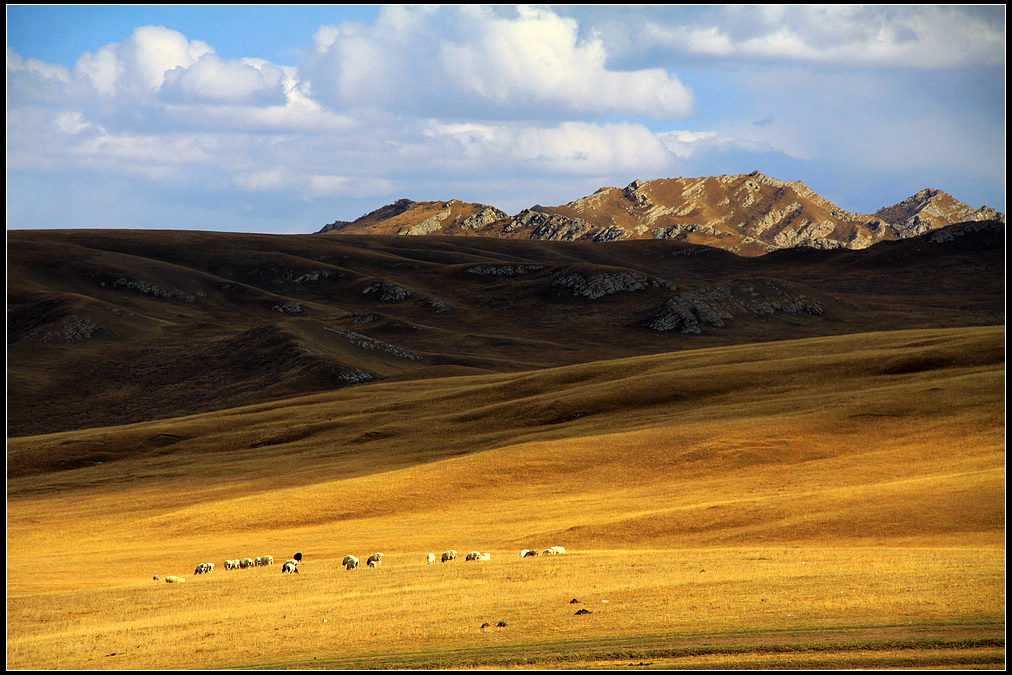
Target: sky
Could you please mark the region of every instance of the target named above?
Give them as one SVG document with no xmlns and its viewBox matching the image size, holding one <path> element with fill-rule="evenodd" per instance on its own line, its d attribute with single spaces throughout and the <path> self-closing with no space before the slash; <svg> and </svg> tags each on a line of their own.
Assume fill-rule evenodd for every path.
<svg viewBox="0 0 1012 675">
<path fill-rule="evenodd" d="M 513 214 L 536 204 L 557 205 L 637 180 L 760 172 L 783 181 L 799 180 L 847 211 L 870 214 L 931 186 L 972 205 L 1005 210 L 1005 5 L 420 5 L 6 5 L 7 23 L 7 229 L 66 228 L 184 229 L 287 234 L 314 232 L 336 220 L 351 220 L 398 199 L 482 202 Z"/>
</svg>

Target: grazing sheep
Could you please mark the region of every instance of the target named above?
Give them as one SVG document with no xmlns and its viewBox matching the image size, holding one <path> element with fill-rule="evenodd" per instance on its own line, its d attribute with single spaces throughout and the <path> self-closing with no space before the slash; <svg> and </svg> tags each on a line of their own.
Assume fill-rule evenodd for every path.
<svg viewBox="0 0 1012 675">
<path fill-rule="evenodd" d="M 253 567 L 254 563 L 253 559 L 248 557 L 240 560 L 240 567 L 246 569 L 244 568 Z"/>
<path fill-rule="evenodd" d="M 158 581 L 162 579 L 161 578 L 159 575 L 154 575 L 153 578 L 154 581 Z"/>
<path fill-rule="evenodd" d="M 174 576 L 166 576 L 164 580 L 168 583 L 180 583 L 185 582 L 185 578 Z"/>
<path fill-rule="evenodd" d="M 348 570 L 357 569 L 359 566 L 359 559 L 352 555 L 345 556 L 344 563 L 343 563 L 347 571 Z"/>
<path fill-rule="evenodd" d="M 204 574 L 212 572 L 214 567 L 214 563 L 206 563 L 200 563 L 195 567 L 194 575 Z"/>
<path fill-rule="evenodd" d="M 477 551 L 473 551 L 468 553 L 465 557 L 465 561 L 478 560 L 481 555 L 481 553 Z"/>
<path fill-rule="evenodd" d="M 281 569 L 282 573 L 299 573 L 297 561 L 293 560 L 288 560 L 283 564 Z"/>
<path fill-rule="evenodd" d="M 540 555 L 539 551 L 535 550 L 525 549 L 521 552 L 521 557 L 534 557 Z"/>
<path fill-rule="evenodd" d="M 374 568 L 378 567 L 379 562 L 375 560 L 367 560 L 366 565 L 370 568 Z"/>
<path fill-rule="evenodd" d="M 224 569 L 229 570 L 236 569 L 238 566 L 238 560 L 224 560 Z"/>
<path fill-rule="evenodd" d="M 382 553 L 374 553 L 368 557 L 367 561 L 367 565 L 373 567 L 377 567 L 382 561 L 384 554 Z"/>
<path fill-rule="evenodd" d="M 490 560 L 490 553 L 486 552 L 485 553 L 481 553 L 478 559 L 480 561 L 486 561 Z"/>
<path fill-rule="evenodd" d="M 435 558 L 436 558 L 434 553 L 428 553 L 426 559 L 428 564 L 431 564 L 435 562 Z"/>
<path fill-rule="evenodd" d="M 445 563 L 445 562 L 457 559 L 456 558 L 457 554 L 456 550 L 448 550 L 443 553 L 441 558 L 441 562 Z"/>
<path fill-rule="evenodd" d="M 267 555 L 262 557 L 263 563 L 264 565 L 268 566 L 272 566 L 274 562 L 273 556 L 269 555 Z"/>
<path fill-rule="evenodd" d="M 565 554 L 566 552 L 565 548 L 561 546 L 552 546 L 542 551 L 542 555 L 558 555 Z"/>
</svg>

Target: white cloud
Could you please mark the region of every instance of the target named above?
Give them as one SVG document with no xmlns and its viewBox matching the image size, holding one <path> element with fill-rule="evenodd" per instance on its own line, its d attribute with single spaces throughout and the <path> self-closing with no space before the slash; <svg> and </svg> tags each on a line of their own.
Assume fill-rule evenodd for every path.
<svg viewBox="0 0 1012 675">
<path fill-rule="evenodd" d="M 567 122 L 552 126 L 514 125 L 445 124 L 433 121 L 425 131 L 427 137 L 438 140 L 452 140 L 454 145 L 439 145 L 442 157 L 433 160 L 445 164 L 453 163 L 459 167 L 470 165 L 473 171 L 488 171 L 490 167 L 517 168 L 548 174 L 554 173 L 595 175 L 629 171 L 658 171 L 670 167 L 673 158 L 659 137 L 642 125 L 629 123 L 598 124 L 583 122 Z"/>
<path fill-rule="evenodd" d="M 677 54 L 725 58 L 756 59 L 865 67 L 952 68 L 978 65 L 1003 66 L 1005 57 L 1004 19 L 996 21 L 987 8 L 969 6 L 749 5 L 703 7 L 693 12 L 661 13 L 648 11 L 642 18 L 635 14 L 625 22 L 605 20 L 596 28 L 609 38 L 608 44 L 628 55 L 658 48 Z"/>
<path fill-rule="evenodd" d="M 313 55 L 300 67 L 300 74 L 312 84 L 314 93 L 329 105 L 390 107 L 446 117 L 459 115 L 461 111 L 482 111 L 487 115 L 542 116 L 546 115 L 631 113 L 653 117 L 685 116 L 692 111 L 693 93 L 674 75 L 661 68 L 622 71 L 608 70 L 606 45 L 596 37 L 580 37 L 577 22 L 557 15 L 549 9 L 518 7 L 515 16 L 504 16 L 489 8 L 467 5 L 442 8 L 386 6 L 375 26 L 346 24 L 317 31 Z"/>
<path fill-rule="evenodd" d="M 286 98 L 285 84 L 286 76 L 282 68 L 260 59 L 245 59 L 226 61 L 212 53 L 203 54 L 191 67 L 177 66 L 164 73 L 164 80 L 159 89 L 160 96 L 169 101 L 188 101 L 236 104 L 258 104 L 262 105 L 283 103 Z"/>
<path fill-rule="evenodd" d="M 129 95 L 144 97 L 157 91 L 164 81 L 166 72 L 178 67 L 186 68 L 194 65 L 201 56 L 214 52 L 205 42 L 189 40 L 179 32 L 158 26 L 143 26 L 136 29 L 129 39 L 124 42 L 106 45 L 93 53 L 87 52 L 80 57 L 74 67 L 75 75 L 87 82 L 99 93 L 106 96 Z"/>
<path fill-rule="evenodd" d="M 265 191 L 270 192 L 287 189 L 295 183 L 295 179 L 287 170 L 275 168 L 264 170 L 238 173 L 233 176 L 233 181 L 236 186 L 243 190 L 255 192 Z"/>
</svg>

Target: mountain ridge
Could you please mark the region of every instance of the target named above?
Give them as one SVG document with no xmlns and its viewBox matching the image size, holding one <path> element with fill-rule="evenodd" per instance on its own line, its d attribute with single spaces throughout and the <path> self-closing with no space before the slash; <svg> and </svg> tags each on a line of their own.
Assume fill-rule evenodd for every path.
<svg viewBox="0 0 1012 675">
<path fill-rule="evenodd" d="M 635 180 L 624 188 L 602 187 L 590 195 L 556 206 L 533 205 L 512 216 L 494 206 L 457 200 L 421 202 L 403 198 L 350 221 L 334 221 L 315 233 L 473 236 L 516 238 L 556 241 L 611 241 L 631 239 L 673 239 L 720 248 L 745 256 L 755 256 L 787 248 L 862 249 L 881 241 L 905 239 L 960 222 L 983 220 L 1004 221 L 1004 215 L 988 206 L 975 209 L 939 189 L 927 188 L 898 203 L 871 214 L 852 213 L 827 200 L 801 181 L 785 182 L 756 171 L 746 174 L 693 178 L 664 178 L 647 181 Z"/>
</svg>

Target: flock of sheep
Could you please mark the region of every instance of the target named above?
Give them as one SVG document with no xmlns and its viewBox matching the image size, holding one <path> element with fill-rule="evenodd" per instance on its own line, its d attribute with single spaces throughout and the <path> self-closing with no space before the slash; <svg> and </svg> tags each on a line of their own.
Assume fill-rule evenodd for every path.
<svg viewBox="0 0 1012 675">
<path fill-rule="evenodd" d="M 267 555 L 254 558 L 244 558 L 224 561 L 224 568 L 228 570 L 239 569 L 243 569 L 256 566 L 272 566 L 274 561 L 273 556 Z M 210 564 L 213 570 L 213 563 Z"/>
<path fill-rule="evenodd" d="M 249 567 L 270 566 L 274 564 L 274 558 L 269 555 L 252 558 L 247 558 L 224 560 L 224 566 L 225 570 L 244 569 Z M 541 555 L 558 555 L 567 553 L 563 546 L 553 546 L 541 551 L 534 549 L 523 549 L 520 553 L 521 558 L 531 557 Z M 285 562 L 280 569 L 282 573 L 299 573 L 298 566 L 302 558 L 302 553 L 296 553 L 293 557 Z M 490 553 L 473 551 L 466 554 L 465 561 L 487 561 L 491 559 Z M 342 565 L 348 570 L 358 569 L 360 561 L 356 556 L 348 554 L 343 558 Z M 384 554 L 376 552 L 369 556 L 366 560 L 366 567 L 375 568 L 381 564 Z M 215 563 L 205 562 L 197 565 L 193 575 L 207 574 L 213 572 Z M 457 550 L 448 550 L 442 553 L 441 559 L 443 563 L 456 560 L 457 556 Z M 169 576 L 164 579 L 168 583 L 177 583 L 185 581 L 183 577 Z M 428 564 L 434 563 L 436 559 L 436 554 L 428 553 L 426 559 Z M 161 578 L 157 575 L 153 578 L 157 581 Z"/>
</svg>

